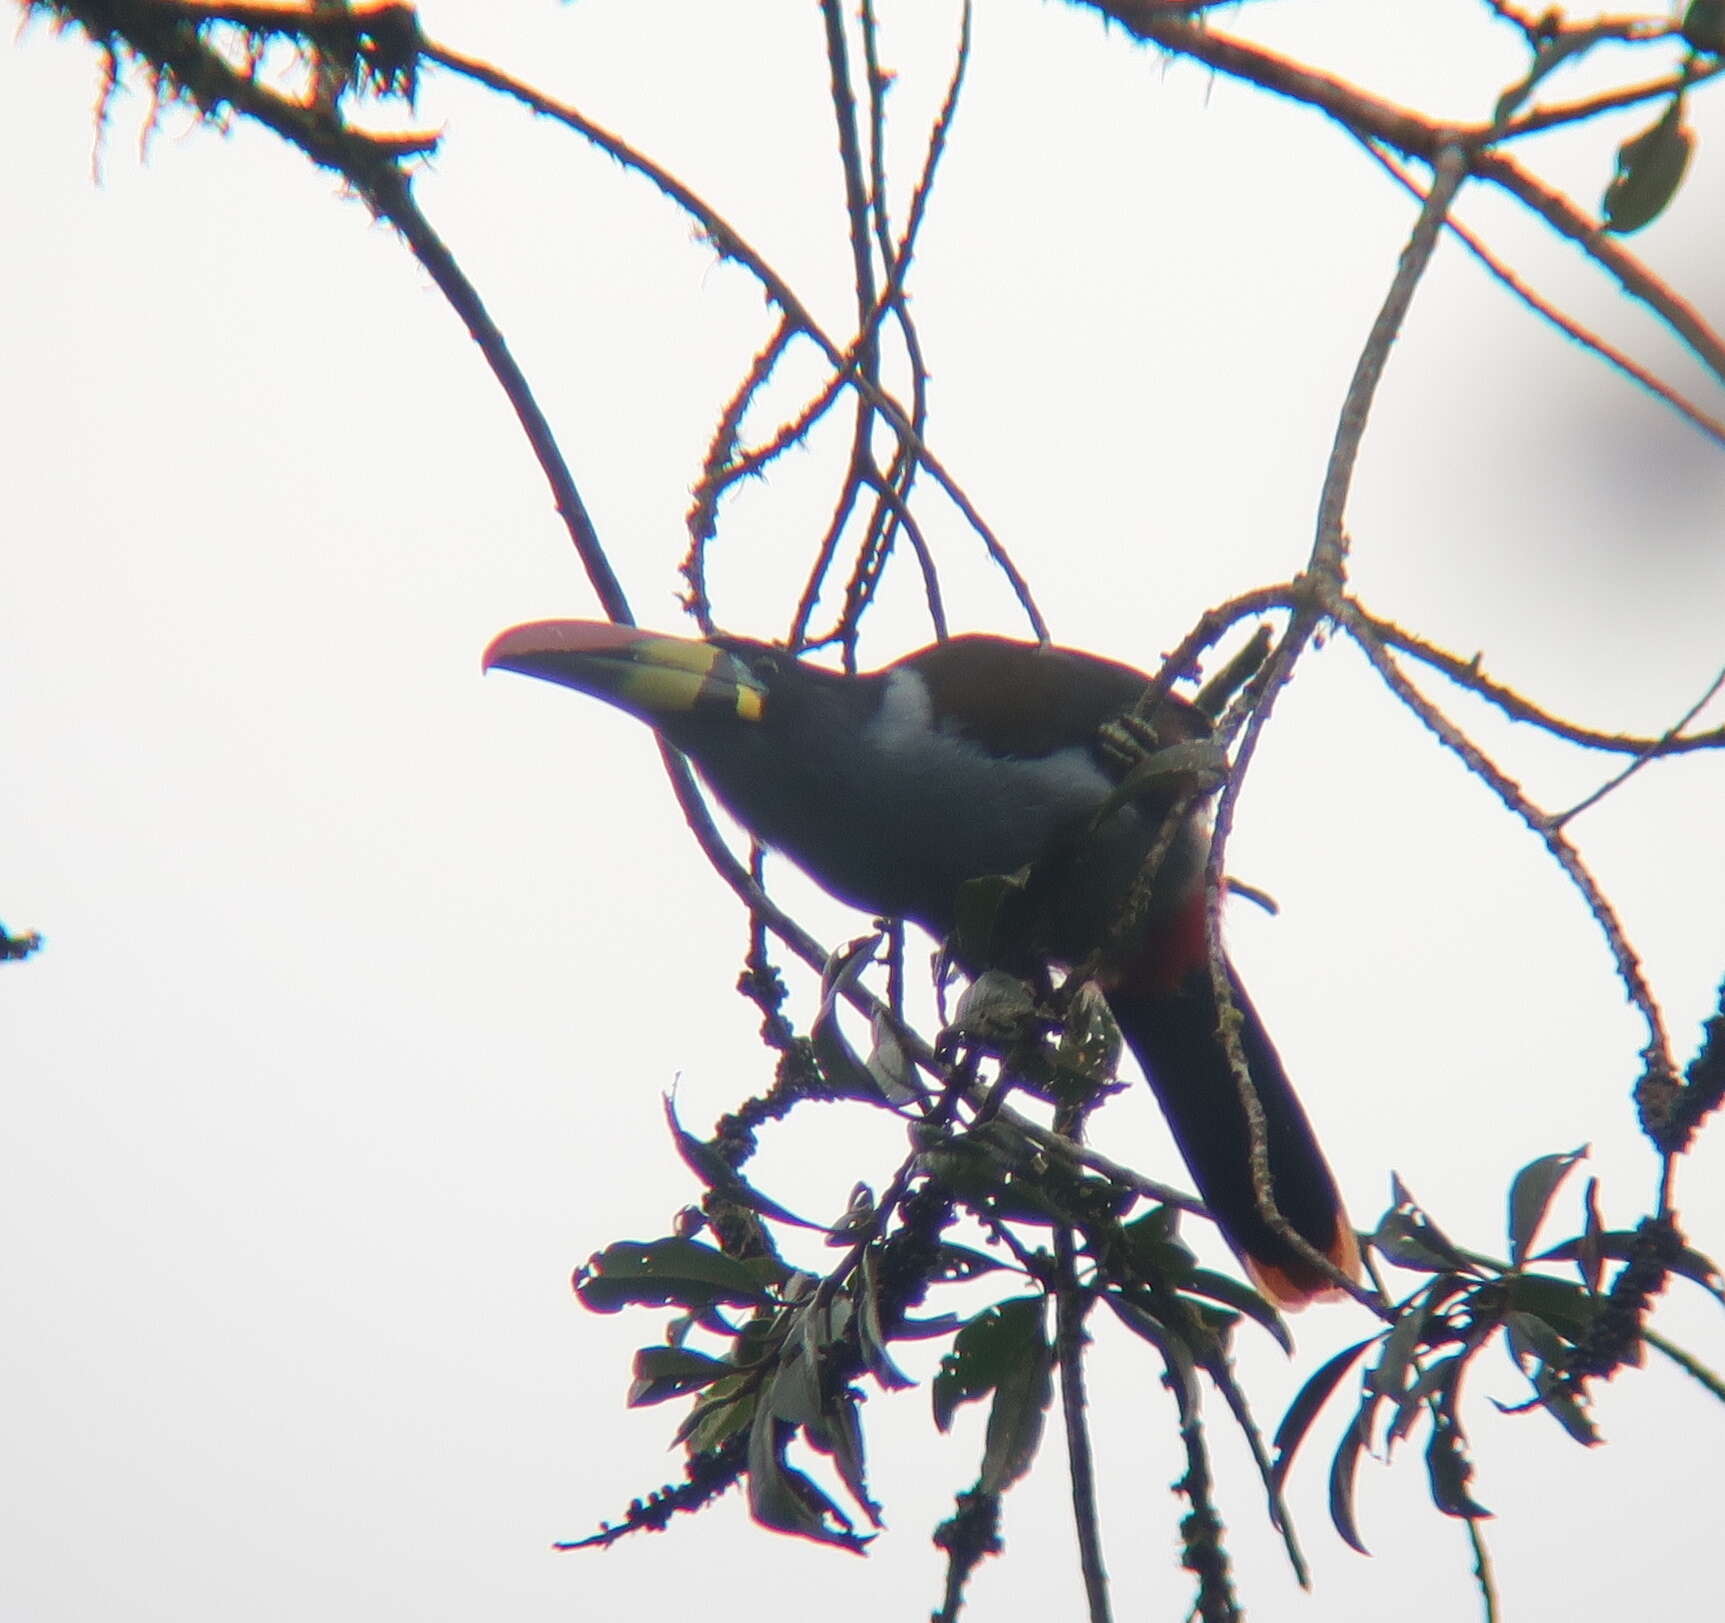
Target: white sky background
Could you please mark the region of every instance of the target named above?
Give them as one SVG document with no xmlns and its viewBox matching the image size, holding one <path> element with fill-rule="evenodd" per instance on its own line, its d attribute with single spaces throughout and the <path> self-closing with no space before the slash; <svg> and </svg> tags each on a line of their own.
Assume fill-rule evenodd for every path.
<svg viewBox="0 0 1725 1623">
<path fill-rule="evenodd" d="M 94 52 L 35 27 L 0 55 L 6 249 L 0 264 L 1 919 L 48 937 L 38 958 L 0 970 L 8 1122 L 1 1161 L 0 1620 L 304 1618 L 920 1617 L 938 1603 L 940 1562 L 926 1535 L 976 1473 L 981 1413 L 931 1440 L 925 1389 L 868 1405 L 876 1488 L 890 1522 L 867 1562 L 754 1530 L 736 1500 L 607 1555 L 549 1553 L 675 1473 L 675 1407 L 626 1413 L 627 1358 L 663 1315 L 590 1316 L 568 1292 L 569 1269 L 610 1239 L 657 1235 L 694 1191 L 662 1129 L 659 1094 L 680 1076 L 684 1119 L 698 1127 L 767 1080 L 752 1009 L 732 993 L 741 919 L 683 831 L 642 728 L 570 693 L 477 672 L 483 643 L 512 621 L 594 608 L 516 425 L 462 329 L 396 240 L 297 155 L 248 127 L 225 138 L 171 111 L 139 164 L 140 98 L 117 102 L 92 185 Z M 1412 217 L 1412 206 L 1321 118 L 1155 58 L 1067 7 L 993 0 L 979 8 L 972 80 L 912 283 L 935 383 L 931 439 L 1029 571 L 1060 639 L 1151 666 L 1208 604 L 1299 567 L 1341 391 Z M 1503 1190 L 1524 1160 L 1591 1140 L 1609 1221 L 1642 1212 L 1655 1174 L 1627 1101 L 1639 1039 L 1595 932 L 1552 866 L 1334 645 L 1308 660 L 1251 777 L 1231 866 L 1281 900 L 1279 920 L 1236 910 L 1234 949 L 1368 1227 L 1396 1168 L 1462 1243 L 1501 1251 Z M 1724 462 L 1692 432 L 1518 309 L 1449 243 L 1421 294 L 1368 435 L 1351 517 L 1361 593 L 1568 715 L 1657 732 L 1704 688 L 1725 644 Z M 673 628 L 685 498 L 718 407 L 770 327 L 757 292 L 660 199 L 575 140 L 435 77 L 419 114 L 448 141 L 417 190 L 534 380 L 643 622 Z M 424 7 L 431 34 L 515 70 L 615 127 L 708 195 L 841 331 L 849 276 L 818 24 L 812 6 L 445 4 Z M 1680 1615 L 1714 1574 L 1725 1413 L 1667 1367 L 1620 1378 L 1599 1395 L 1608 1448 L 1580 1451 L 1545 1416 L 1497 1417 L 1525 1388 L 1494 1355 L 1468 1390 L 1481 1496 L 1509 1617 Z M 1297 1595 L 1218 1403 L 1213 1433 L 1244 1600 L 1266 1617 L 1447 1619 L 1475 1615 L 1464 1530 L 1430 1509 L 1419 1453 L 1361 1468 L 1366 1561 L 1329 1530 L 1322 1481 L 1341 1410 L 1311 1440 L 1293 1483 L 1317 1596 Z M 1649 770 L 1575 830 L 1627 920 L 1687 1058 L 1723 967 L 1722 761 Z M 1429 110 L 1477 119 L 1517 69 L 1514 37 L 1466 5 L 1304 3 L 1222 18 Z M 1094 1372 L 1107 1548 L 1120 1616 L 1180 1616 L 1171 1407 L 1145 1351 L 1105 1336 Z M 734 629 L 777 633 L 834 478 L 830 437 L 737 503 L 714 553 L 717 607 Z M 975 1579 L 976 1618 L 1075 1616 L 1080 1606 L 1058 1445 L 1007 1506 L 1008 1553 Z M 768 1135 L 757 1178 L 796 1207 L 836 1214 L 854 1178 L 886 1181 L 903 1137 L 837 1106 Z M 1633 246 L 1722 320 L 1719 98 L 1700 96 L 1701 151 L 1686 195 Z M 1663 365 L 1672 350 L 1576 256 L 1472 193 L 1464 209 L 1567 305 Z M 947 76 L 952 7 L 887 7 L 903 185 Z M 1240 1365 L 1267 1428 L 1310 1369 L 1371 1325 L 1351 1306 L 1305 1314 L 1293 1364 L 1243 1332 Z M 1021 629 L 960 525 L 927 500 L 956 625 Z M 1536 794 L 1561 805 L 1606 773 L 1463 709 Z M 1586 139 L 1533 149 L 1558 182 L 1594 199 L 1637 115 Z M 1698 1245 L 1725 1248 L 1718 1133 L 1686 1164 L 1681 1204 Z M 1110 1153 L 1176 1175 L 1143 1094 L 1111 1104 L 1097 1128 Z M 1716 1367 L 1725 1359 L 1718 1308 L 1679 1286 L 1658 1322 Z M 926 640 L 908 567 L 872 630 L 880 660 Z M 811 904 L 829 940 L 854 921 Z"/>
</svg>

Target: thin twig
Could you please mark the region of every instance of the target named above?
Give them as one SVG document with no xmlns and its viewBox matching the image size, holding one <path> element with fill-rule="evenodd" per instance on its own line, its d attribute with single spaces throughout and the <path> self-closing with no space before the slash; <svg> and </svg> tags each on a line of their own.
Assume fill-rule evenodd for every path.
<svg viewBox="0 0 1725 1623">
<path fill-rule="evenodd" d="M 694 489 L 685 522 L 691 543 L 680 570 L 689 588 L 687 607 L 704 634 L 710 635 L 715 628 L 706 583 L 706 548 L 716 534 L 718 502 L 723 491 L 739 474 L 733 474 L 737 443 L 746 411 L 777 366 L 796 331 L 793 322 L 784 316 L 766 346 L 756 355 L 743 379 L 719 417 L 704 460 L 702 477 Z"/>
<path fill-rule="evenodd" d="M 1725 341 L 1703 320 L 1694 307 L 1670 289 L 1615 237 L 1565 195 L 1544 184 L 1511 158 L 1491 152 L 1479 152 L 1472 161 L 1475 175 L 1508 191 L 1612 275 L 1628 295 L 1644 304 L 1670 327 L 1700 361 L 1721 380 L 1725 380 Z"/>
<path fill-rule="evenodd" d="M 1482 1623 L 1498 1623 L 1499 1615 L 1498 1599 L 1494 1574 L 1488 1548 L 1482 1531 L 1482 1517 L 1469 1515 L 1464 1520 L 1474 1560 L 1475 1577 L 1480 1591 L 1482 1606 Z"/>
<path fill-rule="evenodd" d="M 493 66 L 428 40 L 422 45 L 422 57 L 484 85 L 573 130 L 632 171 L 640 174 L 695 220 L 720 256 L 737 262 L 757 277 L 770 300 L 815 344 L 835 369 L 846 366 L 846 355 L 767 261 L 715 210 L 677 178 L 578 111 L 526 85 Z M 1000 570 L 1025 612 L 1037 639 L 1048 641 L 1048 630 L 1021 571 L 954 475 L 917 432 L 898 400 L 865 377 L 857 376 L 851 381 L 903 440 L 911 445 L 923 466 L 979 538 L 993 565 Z"/>
<path fill-rule="evenodd" d="M 1725 687 L 1725 668 L 1721 668 L 1707 688 L 1659 741 L 1638 755 L 1617 774 L 1567 810 L 1551 816 L 1550 824 L 1553 829 L 1561 829 L 1577 816 L 1603 800 L 1644 767 L 1663 753 L 1659 746 L 1673 738 Z"/>
<path fill-rule="evenodd" d="M 609 619 L 632 625 L 632 612 L 552 430 L 506 342 L 469 279 L 422 213 L 404 182 L 387 195 L 374 195 L 374 208 L 399 230 L 417 259 L 464 322 L 514 410 L 543 473 L 593 590 Z"/>
<path fill-rule="evenodd" d="M 1606 733 L 1581 727 L 1535 705 L 1514 690 L 1484 675 L 1478 656 L 1465 660 L 1366 610 L 1358 601 L 1350 601 L 1349 613 L 1386 644 L 1421 661 L 1493 705 L 1511 719 L 1540 728 L 1551 735 L 1586 748 L 1613 753 L 1670 755 L 1725 747 L 1725 726 L 1686 736 L 1648 737 Z"/>
<path fill-rule="evenodd" d="M 1445 152 L 1383 302 L 1365 341 L 1341 409 L 1317 509 L 1316 532 L 1298 603 L 1282 639 L 1253 686 L 1254 694 L 1234 757 L 1233 769 L 1218 801 L 1206 877 L 1206 938 L 1212 987 L 1221 1011 L 1220 1035 L 1250 1128 L 1252 1181 L 1259 1210 L 1269 1227 L 1300 1256 L 1374 1311 L 1384 1311 L 1372 1292 L 1348 1278 L 1292 1227 L 1276 1206 L 1270 1171 L 1266 1122 L 1243 1051 L 1222 940 L 1220 917 L 1225 888 L 1225 852 L 1234 811 L 1258 743 L 1279 696 L 1320 623 L 1338 610 L 1345 590 L 1347 545 L 1344 522 L 1353 473 L 1372 405 L 1389 354 L 1442 231 L 1443 222 L 1467 172 L 1464 152 L 1452 145 Z"/>
<path fill-rule="evenodd" d="M 851 86 L 843 7 L 838 0 L 820 0 L 829 80 L 843 180 L 859 338 L 853 348 L 856 379 L 879 390 L 881 379 L 873 313 L 882 305 L 874 296 L 874 270 L 870 236 L 870 190 L 861 151 L 856 102 Z M 855 410 L 846 467 L 828 524 L 815 548 L 815 557 L 792 616 L 786 644 L 794 650 L 806 645 L 808 624 L 873 461 L 872 440 L 876 411 L 867 388 L 855 391 Z M 855 632 L 842 640 L 846 673 L 856 672 Z M 864 14 L 863 28 L 872 27 L 872 15 Z"/>
<path fill-rule="evenodd" d="M 1667 405 L 1720 446 L 1725 447 L 1725 423 L 1705 413 L 1662 380 L 1568 316 L 1528 286 L 1486 247 L 1479 237 L 1452 217 L 1447 222 L 1448 231 L 1465 245 L 1486 270 L 1537 315 Z M 1412 195 L 1423 198 L 1425 190 L 1395 159 L 1369 139 L 1360 143 L 1375 160 Z"/>
<path fill-rule="evenodd" d="M 1497 135 L 1496 140 L 1502 142 L 1538 133 L 1568 124 L 1586 121 L 1603 114 L 1674 95 L 1690 86 L 1702 83 L 1725 71 L 1725 63 L 1713 62 L 1658 79 L 1580 100 L 1534 110 L 1507 124 Z"/>
<path fill-rule="evenodd" d="M 1070 1472 L 1074 1522 L 1091 1623 L 1111 1623 L 1107 1576 L 1103 1563 L 1083 1372 L 1084 1320 L 1087 1302 L 1076 1277 L 1074 1236 L 1071 1227 L 1062 1222 L 1054 1228 L 1056 1328 L 1056 1352 L 1060 1372 L 1062 1408 Z"/>
<path fill-rule="evenodd" d="M 1506 156 L 1486 149 L 1501 133 L 1491 124 L 1453 126 L 1425 118 L 1337 77 L 1317 71 L 1254 44 L 1173 15 L 1153 0 L 1081 0 L 1143 39 L 1327 114 L 1356 136 L 1378 141 L 1434 165 L 1446 146 L 1458 144 L 1469 151 L 1472 174 L 1506 190 L 1578 246 L 1619 281 L 1624 290 L 1667 324 L 1711 371 L 1725 378 L 1725 342 L 1679 297 L 1589 215 Z M 1600 37 L 1644 40 L 1667 36 L 1672 28 L 1664 19 L 1606 19 Z"/>
</svg>

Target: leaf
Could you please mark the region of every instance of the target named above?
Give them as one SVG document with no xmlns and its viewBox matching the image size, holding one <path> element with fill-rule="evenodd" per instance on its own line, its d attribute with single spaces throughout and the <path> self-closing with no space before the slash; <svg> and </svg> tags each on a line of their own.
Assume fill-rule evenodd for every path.
<svg viewBox="0 0 1725 1623">
<path fill-rule="evenodd" d="M 860 1237 L 873 1231 L 877 1218 L 878 1208 L 872 1188 L 865 1182 L 860 1181 L 854 1184 L 844 1212 L 827 1230 L 826 1244 L 837 1247 L 849 1247 Z"/>
<path fill-rule="evenodd" d="M 963 1322 L 956 1314 L 948 1313 L 926 1318 L 914 1318 L 901 1316 L 889 1340 L 923 1340 L 934 1339 L 951 1335 Z"/>
<path fill-rule="evenodd" d="M 1357 1467 L 1371 1430 L 1373 1414 L 1379 1399 L 1368 1393 L 1343 1436 L 1333 1457 L 1329 1482 L 1329 1507 L 1332 1521 L 1341 1537 L 1360 1554 L 1370 1555 L 1358 1531 L 1353 1502 Z"/>
<path fill-rule="evenodd" d="M 1094 981 L 1086 980 L 1078 988 L 1068 1006 L 1056 1052 L 1056 1063 L 1061 1074 L 1083 1079 L 1086 1091 L 1094 1091 L 1098 1084 L 1110 1081 L 1116 1075 L 1123 1047 L 1123 1037 L 1105 997 Z"/>
<path fill-rule="evenodd" d="M 717 1380 L 736 1373 L 735 1365 L 684 1347 L 658 1345 L 638 1349 L 633 1362 L 633 1378 L 626 1401 L 630 1407 L 648 1406 L 707 1386 Z"/>
<path fill-rule="evenodd" d="M 1121 1235 L 1126 1245 L 1126 1253 L 1141 1281 L 1148 1284 L 1183 1285 L 1194 1270 L 1197 1257 L 1178 1236 L 1179 1209 L 1166 1205 L 1153 1207 L 1143 1215 L 1122 1226 Z"/>
<path fill-rule="evenodd" d="M 1180 1330 L 1138 1303 L 1126 1300 L 1114 1291 L 1104 1293 L 1103 1299 L 1130 1330 L 1156 1348 L 1162 1355 L 1167 1366 L 1167 1382 L 1174 1395 L 1183 1421 L 1189 1421 L 1197 1411 L 1201 1396 L 1197 1380 L 1198 1359 L 1203 1355 Z"/>
<path fill-rule="evenodd" d="M 1567 1344 L 1560 1332 L 1547 1321 L 1537 1315 L 1521 1311 L 1511 1311 L 1504 1314 L 1502 1321 L 1511 1354 L 1522 1373 L 1527 1374 L 1537 1365 L 1560 1367 L 1567 1353 Z"/>
<path fill-rule="evenodd" d="M 1583 1284 L 1591 1294 L 1600 1291 L 1603 1275 L 1603 1254 L 1600 1248 L 1600 1237 L 1605 1232 L 1599 1206 L 1599 1179 L 1595 1176 L 1588 1178 L 1584 1195 L 1584 1230 L 1580 1238 L 1577 1261 Z"/>
<path fill-rule="evenodd" d="M 883 1098 L 894 1104 L 910 1103 L 924 1096 L 914 1063 L 907 1052 L 891 1018 L 883 1012 L 876 1012 L 871 1018 L 871 1050 L 865 1063 Z"/>
<path fill-rule="evenodd" d="M 1602 1299 L 1589 1294 L 1578 1282 L 1546 1275 L 1522 1275 L 1510 1281 L 1505 1300 L 1509 1310 L 1529 1313 L 1549 1323 L 1571 1342 L 1579 1341 L 1601 1309 Z"/>
<path fill-rule="evenodd" d="M 1022 980 L 1001 970 L 986 970 L 961 993 L 954 1010 L 951 1029 L 967 1039 L 988 1046 L 998 1046 L 1020 1040 L 1036 1017 L 1036 1003 L 1028 985 Z"/>
<path fill-rule="evenodd" d="M 918 1096 L 913 1073 L 897 1041 L 878 1019 L 870 1024 L 874 1051 L 867 1062 L 859 1057 L 841 1028 L 838 1013 L 840 1003 L 871 962 L 883 938 L 878 932 L 852 941 L 831 953 L 823 967 L 820 1004 L 810 1029 L 810 1044 L 825 1081 L 834 1096 L 876 1103 L 904 1103 Z"/>
<path fill-rule="evenodd" d="M 1600 1256 L 1623 1262 L 1634 1256 L 1638 1233 L 1629 1229 L 1596 1233 L 1583 1239 L 1566 1241 L 1541 1253 L 1535 1261 L 1578 1261 L 1583 1257 L 1585 1245 L 1592 1243 Z M 1685 1245 L 1665 1261 L 1672 1271 L 1700 1286 L 1721 1303 L 1725 1305 L 1725 1280 L 1718 1266 L 1709 1257 Z"/>
<path fill-rule="evenodd" d="M 719 1303 L 764 1304 L 771 1298 L 746 1265 L 713 1248 L 687 1239 L 671 1237 L 649 1242 L 617 1242 L 594 1254 L 574 1276 L 574 1287 L 583 1305 L 594 1311 L 611 1314 L 630 1304 L 665 1305 L 671 1303 L 700 1309 Z"/>
<path fill-rule="evenodd" d="M 1405 1269 L 1426 1272 L 1478 1272 L 1477 1266 L 1459 1251 L 1413 1198 L 1398 1176 L 1392 1175 L 1393 1204 L 1380 1221 L 1369 1242 L 1390 1262 Z"/>
<path fill-rule="evenodd" d="M 697 1402 L 676 1433 L 672 1443 L 684 1443 L 692 1456 L 714 1450 L 748 1426 L 757 1410 L 759 1389 L 749 1384 L 748 1378 L 739 1374 L 717 1383 Z"/>
<path fill-rule="evenodd" d="M 1548 1154 L 1520 1168 L 1512 1182 L 1508 1203 L 1508 1234 L 1511 1266 L 1519 1268 L 1529 1252 L 1552 1199 L 1571 1169 L 1588 1153 L 1585 1145 L 1572 1152 Z"/>
<path fill-rule="evenodd" d="M 674 1098 L 668 1093 L 663 1100 L 666 1120 L 681 1159 L 705 1186 L 722 1194 L 730 1201 L 770 1218 L 803 1228 L 824 1231 L 824 1226 L 799 1217 L 753 1188 L 712 1145 L 696 1137 L 683 1128 L 676 1113 Z"/>
<path fill-rule="evenodd" d="M 867 1492 L 864 1441 L 856 1402 L 847 1392 L 828 1409 L 824 1423 L 824 1437 L 817 1445 L 832 1458 L 841 1479 L 855 1502 L 877 1529 L 882 1526 L 880 1507 Z M 813 1431 L 809 1433 L 811 1444 L 816 1441 Z"/>
<path fill-rule="evenodd" d="M 1713 55 L 1725 54 L 1725 0 L 1691 0 L 1681 24 L 1682 37 L 1695 50 Z"/>
<path fill-rule="evenodd" d="M 1615 234 L 1629 234 L 1644 228 L 1662 213 L 1679 189 L 1693 149 L 1694 135 L 1683 122 L 1683 97 L 1676 94 L 1665 112 L 1653 125 L 1624 143 L 1616 154 L 1616 173 L 1604 193 L 1602 212 L 1604 227 Z"/>
<path fill-rule="evenodd" d="M 1441 1407 L 1434 1415 L 1433 1432 L 1425 1454 L 1433 1503 L 1444 1514 L 1467 1520 L 1488 1519 L 1493 1514 L 1470 1495 L 1468 1485 L 1473 1475 L 1473 1468 L 1466 1454 L 1465 1439 L 1453 1416 Z"/>
<path fill-rule="evenodd" d="M 1564 1428 L 1572 1438 L 1586 1446 L 1595 1446 L 1602 1440 L 1577 1395 L 1562 1385 L 1555 1373 L 1547 1368 L 1538 1373 L 1535 1384 L 1542 1405 Z"/>
<path fill-rule="evenodd" d="M 1381 1338 L 1372 1336 L 1338 1352 L 1310 1377 L 1293 1400 L 1278 1427 L 1272 1442 L 1274 1453 L 1273 1475 L 1278 1488 L 1284 1479 L 1296 1452 L 1313 1422 L 1341 1380 L 1366 1351 Z"/>
<path fill-rule="evenodd" d="M 819 1313 L 806 1309 L 797 1315 L 796 1327 L 783 1342 L 776 1369 L 765 1389 L 760 1426 L 768 1415 L 795 1425 L 810 1425 L 821 1418 L 824 1408 L 820 1376 L 822 1344 L 816 1325 Z"/>
<path fill-rule="evenodd" d="M 872 1247 L 863 1251 L 857 1276 L 851 1282 L 857 1305 L 857 1329 L 860 1348 L 866 1367 L 884 1389 L 904 1389 L 916 1385 L 915 1381 L 900 1370 L 888 1353 L 879 1310 L 875 1254 Z"/>
<path fill-rule="evenodd" d="M 1377 1363 L 1365 1376 L 1366 1385 L 1380 1396 L 1400 1402 L 1407 1387 L 1407 1376 L 1431 1313 L 1431 1292 L 1423 1288 L 1404 1306 L 1383 1342 L 1383 1346 Z"/>
<path fill-rule="evenodd" d="M 957 1334 L 952 1350 L 943 1356 L 941 1369 L 933 1382 L 931 1395 L 937 1429 L 946 1432 L 958 1407 L 996 1389 L 1008 1375 L 1014 1363 L 1044 1341 L 1042 1296 L 1015 1297 L 996 1304 L 971 1319 Z"/>
<path fill-rule="evenodd" d="M 808 1477 L 785 1462 L 782 1455 L 784 1427 L 763 1410 L 757 1416 L 750 1432 L 747 1469 L 748 1500 L 751 1516 L 762 1526 L 859 1551 L 867 1541 L 857 1536 L 841 1508 Z"/>
<path fill-rule="evenodd" d="M 1195 1268 L 1178 1284 L 1181 1293 L 1221 1303 L 1264 1328 L 1289 1357 L 1294 1353 L 1293 1338 L 1283 1318 L 1257 1290 L 1237 1279 L 1208 1269 Z"/>
<path fill-rule="evenodd" d="M 1464 1361 L 1463 1355 L 1458 1353 L 1435 1361 L 1421 1372 L 1403 1394 L 1396 1414 L 1386 1432 L 1386 1452 L 1405 1439 L 1411 1433 L 1415 1421 L 1426 1411 L 1429 1399 L 1459 1377 Z"/>
<path fill-rule="evenodd" d="M 998 1495 L 1022 1477 L 1032 1464 L 1040 1443 L 1046 1411 L 1052 1398 L 1052 1351 L 1046 1339 L 1043 1313 L 1039 1310 L 1028 1318 L 1027 1344 L 997 1386 L 986 1427 L 984 1457 L 977 1484 L 981 1492 Z"/>
</svg>

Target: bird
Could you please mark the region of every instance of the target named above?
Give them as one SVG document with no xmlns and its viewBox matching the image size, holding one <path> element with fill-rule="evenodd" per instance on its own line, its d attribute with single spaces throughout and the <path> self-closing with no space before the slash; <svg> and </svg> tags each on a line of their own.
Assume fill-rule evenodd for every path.
<svg viewBox="0 0 1725 1623">
<path fill-rule="evenodd" d="M 1029 875 L 989 934 L 988 967 L 1074 966 L 1104 955 L 1098 979 L 1123 1038 L 1151 1086 L 1201 1197 L 1261 1294 L 1284 1310 L 1343 1295 L 1338 1282 L 1280 1235 L 1260 1210 L 1251 1171 L 1251 1131 L 1219 1029 L 1222 1016 L 1209 963 L 1204 876 L 1210 849 L 1210 807 L 1166 774 L 1123 798 L 1117 754 L 1107 741 L 1151 685 L 1143 671 L 1080 650 L 977 634 L 948 637 L 869 674 L 843 673 L 766 643 L 728 636 L 681 638 L 608 622 L 544 619 L 502 631 L 485 650 L 482 668 L 520 673 L 591 695 L 643 721 L 691 762 L 721 804 L 753 837 L 792 860 L 835 898 L 874 915 L 918 924 L 939 942 L 953 938 L 966 885 L 989 876 Z M 1284 1066 L 1233 965 L 1224 960 L 1241 1050 L 1264 1116 L 1273 1202 L 1289 1225 L 1348 1279 L 1359 1279 L 1359 1248 L 1331 1170 Z M 1172 694 L 1137 731 L 1153 751 L 1208 738 L 1209 717 Z M 1146 858 L 1159 840 L 1165 848 L 1142 919 L 1123 943 L 1116 926 Z M 1181 815 L 1172 835 L 1159 833 L 1171 809 Z"/>
</svg>

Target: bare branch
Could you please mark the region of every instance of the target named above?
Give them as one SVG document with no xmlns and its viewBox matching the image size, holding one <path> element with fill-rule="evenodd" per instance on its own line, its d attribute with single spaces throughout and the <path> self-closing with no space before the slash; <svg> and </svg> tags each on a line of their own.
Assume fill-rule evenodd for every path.
<svg viewBox="0 0 1725 1623">
<path fill-rule="evenodd" d="M 1446 223 L 1448 231 L 1464 244 L 1487 271 L 1536 314 L 1673 409 L 1720 446 L 1725 448 L 1725 422 L 1707 415 L 1662 380 L 1568 316 L 1531 289 L 1489 251 L 1475 234 L 1452 217 Z M 1370 141 L 1361 141 L 1365 149 L 1412 195 L 1424 198 L 1425 190 L 1386 152 Z"/>
<path fill-rule="evenodd" d="M 1512 689 L 1484 675 L 1478 655 L 1466 660 L 1366 610 L 1361 604 L 1350 601 L 1349 613 L 1384 643 L 1423 662 L 1490 703 L 1514 720 L 1535 726 L 1553 736 L 1595 750 L 1634 754 L 1670 755 L 1725 747 L 1725 726 L 1705 732 L 1683 736 L 1674 734 L 1648 737 L 1606 733 L 1582 727 L 1537 706 Z"/>
<path fill-rule="evenodd" d="M 1083 1369 L 1084 1319 L 1088 1301 L 1076 1278 L 1074 1233 L 1070 1226 L 1061 1222 L 1053 1231 L 1055 1258 L 1056 1352 L 1060 1376 L 1061 1400 L 1071 1482 L 1074 1524 L 1091 1623 L 1111 1623 L 1107 1573 L 1103 1565 Z"/>
</svg>

